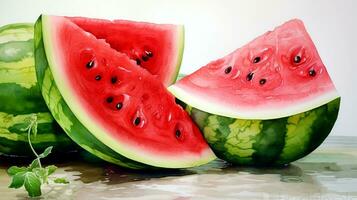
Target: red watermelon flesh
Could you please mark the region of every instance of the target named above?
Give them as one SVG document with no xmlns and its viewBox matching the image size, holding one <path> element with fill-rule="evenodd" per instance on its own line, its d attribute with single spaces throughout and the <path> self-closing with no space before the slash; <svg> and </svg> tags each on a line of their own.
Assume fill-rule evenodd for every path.
<svg viewBox="0 0 357 200">
<path fill-rule="evenodd" d="M 163 84 L 147 71 L 143 69 L 125 55 L 116 51 L 107 43 L 87 33 L 77 25 L 66 18 L 53 16 L 43 16 L 43 27 L 48 27 L 47 31 L 43 30 L 46 53 L 50 68 L 59 91 L 73 113 L 84 126 L 99 140 L 118 153 L 133 160 L 154 166 L 175 168 L 193 166 L 207 162 L 214 159 L 214 155 L 203 138 L 199 130 L 184 110 L 176 104 L 173 96 L 168 92 Z"/>
<path fill-rule="evenodd" d="M 182 25 L 162 24 L 158 24 L 142 22 L 138 22 L 123 20 L 108 20 L 77 17 L 70 17 L 69 19 L 84 30 L 94 35 L 98 39 L 103 39 L 114 49 L 127 55 L 132 59 L 136 61 L 137 64 L 146 69 L 153 75 L 157 75 L 160 80 L 167 86 L 174 82 L 175 82 L 179 69 L 181 63 L 184 45 L 184 29 Z"/>
<path fill-rule="evenodd" d="M 335 87 L 309 35 L 306 31 L 302 21 L 296 19 L 287 22 L 273 30 L 268 32 L 223 58 L 211 62 L 173 85 L 169 89 L 176 97 L 194 107 L 211 113 L 230 117 L 248 119 L 271 119 L 284 117 L 309 110 L 325 104 L 338 97 Z"/>
</svg>

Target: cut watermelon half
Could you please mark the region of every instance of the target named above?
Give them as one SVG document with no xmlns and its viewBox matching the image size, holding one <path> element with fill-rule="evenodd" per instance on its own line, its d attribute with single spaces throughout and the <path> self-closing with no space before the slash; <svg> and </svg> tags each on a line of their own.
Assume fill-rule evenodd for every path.
<svg viewBox="0 0 357 200">
<path fill-rule="evenodd" d="M 133 168 L 144 168 L 149 166 L 171 168 L 180 168 L 196 166 L 209 162 L 215 157 L 196 126 L 185 111 L 175 103 L 174 97 L 168 92 L 163 84 L 147 71 L 143 69 L 127 56 L 113 49 L 108 43 L 87 32 L 67 18 L 63 17 L 42 15 L 38 20 L 35 27 L 36 63 L 37 75 L 43 96 L 55 119 L 72 139 L 85 149 L 103 159 L 122 166 Z"/>
<path fill-rule="evenodd" d="M 318 54 L 316 49 L 302 22 L 298 20 L 292 20 L 266 33 L 241 48 L 222 58 L 209 63 L 195 72 L 185 77 L 168 88 L 176 97 L 190 106 L 190 112 L 204 133 L 207 140 L 218 156 L 234 163 L 243 164 L 257 164 L 278 163 L 285 164 L 295 160 L 311 152 L 322 142 L 332 129 L 338 114 L 340 98 L 328 73 Z"/>
<path fill-rule="evenodd" d="M 227 56 L 212 62 L 186 77 L 169 89 L 180 99 L 192 106 L 206 111 L 212 113 L 230 117 L 249 119 L 266 119 L 279 118 L 288 116 L 306 111 L 327 103 L 339 97 L 326 69 L 320 58 L 312 41 L 305 29 L 302 22 L 298 20 L 293 20 L 257 38 L 253 41 L 243 47 L 238 49 Z M 205 99 L 204 103 L 201 99 Z"/>
<path fill-rule="evenodd" d="M 114 21 L 99 19 L 76 17 L 67 17 L 73 22 L 85 31 L 91 33 L 98 39 L 103 39 L 114 49 L 129 56 L 133 60 L 140 66 L 148 70 L 151 74 L 155 75 L 167 86 L 174 83 L 178 74 L 182 59 L 184 46 L 184 28 L 182 25 L 162 24 L 158 24 L 142 22 L 138 22 L 123 20 L 112 20 Z"/>
</svg>

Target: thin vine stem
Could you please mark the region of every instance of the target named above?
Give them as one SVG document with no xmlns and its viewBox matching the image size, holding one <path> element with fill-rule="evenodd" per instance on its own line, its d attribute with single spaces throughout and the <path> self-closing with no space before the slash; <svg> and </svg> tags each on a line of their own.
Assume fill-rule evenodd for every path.
<svg viewBox="0 0 357 200">
<path fill-rule="evenodd" d="M 29 145 L 32 151 L 35 155 L 38 162 L 40 168 L 42 168 L 41 161 L 40 163 L 40 158 L 36 151 L 35 150 L 32 145 L 31 138 L 31 133 L 34 126 L 35 128 L 37 121 L 37 117 L 38 116 L 34 115 L 31 117 L 31 121 L 27 129 L 28 133 L 28 139 Z"/>
</svg>

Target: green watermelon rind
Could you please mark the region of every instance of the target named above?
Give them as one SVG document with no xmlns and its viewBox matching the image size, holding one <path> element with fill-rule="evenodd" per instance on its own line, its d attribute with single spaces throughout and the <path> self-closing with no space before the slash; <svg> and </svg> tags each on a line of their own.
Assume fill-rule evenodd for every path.
<svg viewBox="0 0 357 200">
<path fill-rule="evenodd" d="M 226 117 L 205 112 L 189 106 L 186 109 L 200 128 L 212 149 L 218 157 L 234 164 L 241 165 L 267 166 L 274 165 L 284 165 L 297 160 L 307 155 L 316 149 L 330 133 L 333 127 L 338 115 L 340 103 L 340 97 L 318 107 L 308 111 L 290 116 L 276 119 L 262 120 L 250 120 Z"/>
<path fill-rule="evenodd" d="M 8 38 L 4 41 L 2 41 L 5 39 L 2 38 L 3 40 L 0 40 L 1 43 L 9 41 L 13 41 L 14 39 L 23 41 L 31 39 L 33 39 L 33 35 L 29 34 L 26 33 L 34 31 L 33 30 L 33 24 L 31 23 L 13 23 L 15 24 L 10 24 L 0 27 L 0 36 L 7 35 Z M 19 29 L 23 29 L 21 33 L 22 34 L 18 34 Z"/>
<path fill-rule="evenodd" d="M 63 152 L 65 148 L 69 151 L 71 150 L 75 150 L 77 146 L 73 143 L 69 137 L 65 134 L 57 124 L 49 112 L 32 113 L 19 115 L 13 115 L 8 113 L 0 112 L 0 154 L 4 155 L 13 156 L 28 156 L 33 154 L 28 144 L 28 134 L 26 130 L 24 130 L 29 124 L 29 120 L 33 115 L 37 115 L 37 130 L 38 134 L 35 136 L 31 135 L 31 142 L 33 146 L 37 151 L 41 151 L 45 150 L 48 146 L 52 146 L 55 148 L 53 150 L 57 152 Z"/>
<path fill-rule="evenodd" d="M 170 83 L 173 84 L 175 83 L 178 78 L 181 65 L 183 57 L 184 49 L 185 33 L 185 29 L 183 25 L 179 25 L 177 28 L 177 44 L 178 50 L 176 51 L 180 52 L 178 54 L 175 68 L 176 70 L 171 78 Z"/>
<path fill-rule="evenodd" d="M 12 114 L 25 114 L 33 112 L 39 112 L 48 111 L 42 99 L 41 94 L 36 84 L 36 79 L 33 55 L 33 24 L 26 24 L 22 23 L 20 24 L 12 24 L 0 27 L 0 103 L 0 112 L 4 112 Z"/>
<path fill-rule="evenodd" d="M 71 92 L 71 88 L 63 82 L 56 82 L 62 80 L 60 76 L 59 67 L 53 67 L 60 65 L 61 61 L 56 56 L 56 50 L 54 41 L 52 41 L 54 24 L 54 20 L 60 20 L 60 24 L 65 22 L 61 19 L 57 17 L 47 16 L 42 15 L 37 22 L 35 31 L 36 57 L 37 78 L 42 81 L 42 93 L 47 104 L 56 120 L 70 137 L 78 144 L 91 153 L 105 160 L 125 167 L 134 168 L 148 168 L 148 166 L 164 168 L 183 168 L 197 166 L 204 164 L 216 158 L 208 147 L 201 155 L 200 159 L 188 157 L 173 158 L 168 156 L 154 155 L 148 156 L 143 152 L 135 147 L 126 144 L 113 138 L 100 127 L 96 124 L 85 114 L 79 108 L 82 106 L 77 101 L 72 98 Z M 50 94 L 50 90 L 46 89 L 47 85 L 52 87 L 56 94 Z M 58 103 L 51 103 L 49 97 L 57 99 Z M 46 79 L 50 79 L 49 83 L 46 83 Z M 129 158 L 135 158 L 136 162 Z M 148 163 L 148 165 L 141 163 Z"/>
<path fill-rule="evenodd" d="M 78 148 L 59 127 L 51 115 L 43 99 L 37 84 L 33 53 L 33 24 L 29 23 L 16 23 L 0 27 L 0 121 L 0 154 L 11 156 L 29 156 L 33 154 L 28 144 L 27 131 L 22 130 L 30 124 L 29 120 L 33 115 L 37 115 L 37 121 L 38 125 L 37 136 L 31 138 L 32 144 L 37 151 L 42 151 L 49 146 L 53 146 L 55 152 L 72 151 Z"/>
</svg>

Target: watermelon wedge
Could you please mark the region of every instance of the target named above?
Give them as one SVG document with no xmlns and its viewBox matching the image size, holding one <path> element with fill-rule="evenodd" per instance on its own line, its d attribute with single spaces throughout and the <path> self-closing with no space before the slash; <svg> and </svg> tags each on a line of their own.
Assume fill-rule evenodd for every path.
<svg viewBox="0 0 357 200">
<path fill-rule="evenodd" d="M 94 35 L 98 39 L 103 39 L 114 49 L 127 55 L 132 59 L 140 66 L 148 70 L 151 74 L 155 75 L 167 86 L 175 82 L 181 64 L 184 46 L 184 28 L 182 25 L 162 24 L 147 23 L 122 20 L 108 20 L 77 17 L 67 17 L 82 29 Z"/>
<path fill-rule="evenodd" d="M 37 74 L 43 96 L 54 117 L 69 136 L 82 147 L 88 151 L 107 161 L 126 167 L 138 169 L 149 167 L 180 168 L 196 166 L 209 162 L 215 157 L 196 126 L 185 111 L 175 103 L 175 99 L 166 89 L 159 79 L 139 66 L 126 55 L 114 50 L 108 43 L 87 32 L 67 18 L 63 17 L 42 15 L 35 24 L 36 66 Z"/>
<path fill-rule="evenodd" d="M 306 31 L 302 21 L 292 20 L 261 36 L 239 49 L 224 57 L 210 63 L 191 74 L 185 77 L 169 88 L 176 97 L 188 105 L 188 110 L 203 132 L 206 139 L 218 157 L 237 164 L 285 164 L 305 156 L 319 146 L 332 129 L 338 114 L 340 98 L 318 53 L 310 37 Z"/>
</svg>

